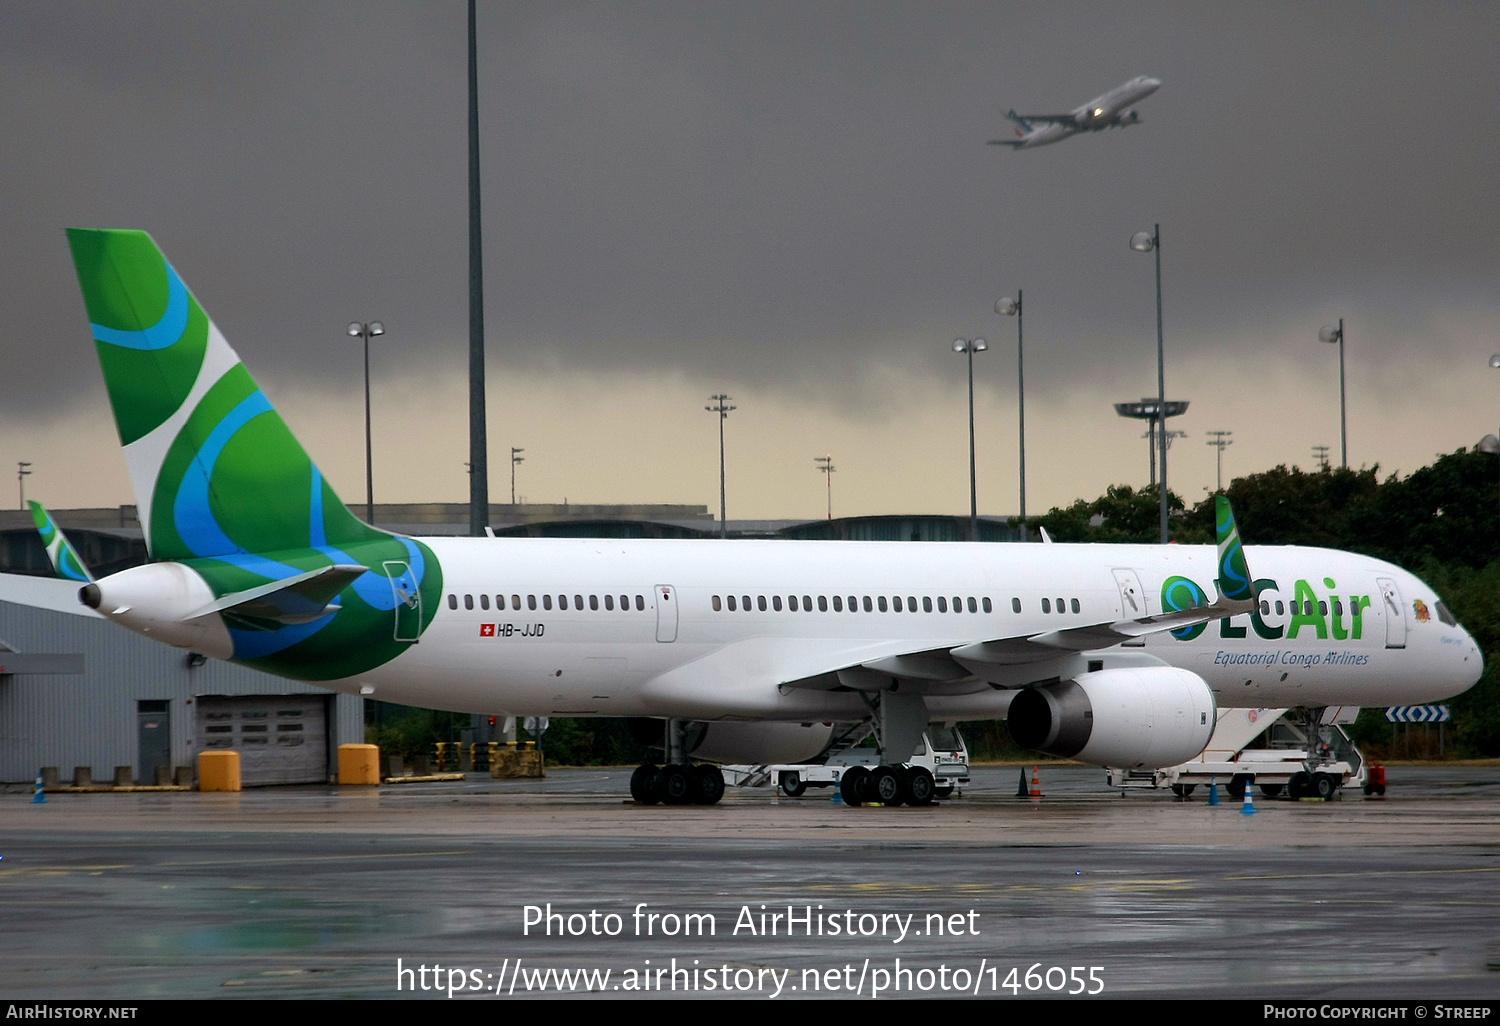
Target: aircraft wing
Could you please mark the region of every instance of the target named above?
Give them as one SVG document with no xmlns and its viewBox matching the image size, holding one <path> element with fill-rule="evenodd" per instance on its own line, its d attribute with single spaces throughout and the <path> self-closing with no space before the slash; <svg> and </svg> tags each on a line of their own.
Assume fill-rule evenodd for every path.
<svg viewBox="0 0 1500 1026">
<path fill-rule="evenodd" d="M 1078 117 L 1075 113 L 1034 115 L 1021 115 L 1012 110 L 1006 115 L 1012 120 L 1020 120 L 1030 123 L 1064 123 L 1075 126 L 1078 124 Z"/>
<path fill-rule="evenodd" d="M 1151 634 L 1180 629 L 1253 610 L 1256 597 L 1228 499 L 1217 497 L 1218 597 L 1211 603 L 1134 618 L 1079 625 L 1054 631 L 981 640 L 949 647 L 885 655 L 780 683 L 783 688 L 885 690 L 896 680 L 907 690 L 937 694 L 962 692 L 965 684 L 987 686 L 982 682 L 998 677 L 1026 681 L 1024 672 L 1018 677 L 1005 669 L 1054 660 L 1081 652 L 1104 649 Z"/>
</svg>

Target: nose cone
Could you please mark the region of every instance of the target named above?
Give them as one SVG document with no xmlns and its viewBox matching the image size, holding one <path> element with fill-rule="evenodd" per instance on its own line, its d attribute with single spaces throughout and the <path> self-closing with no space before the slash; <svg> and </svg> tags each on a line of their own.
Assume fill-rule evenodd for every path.
<svg viewBox="0 0 1500 1026">
<path fill-rule="evenodd" d="M 1483 674 L 1484 666 L 1483 655 L 1476 641 L 1468 631 L 1460 626 L 1460 630 L 1463 635 L 1464 643 L 1461 647 L 1464 653 L 1461 677 L 1464 683 L 1463 690 L 1467 690 L 1475 685 Z"/>
<path fill-rule="evenodd" d="M 1161 80 L 1153 78 L 1147 77 L 1141 80 L 1141 86 L 1143 90 L 1142 96 L 1149 96 L 1160 88 L 1161 84 Z"/>
</svg>

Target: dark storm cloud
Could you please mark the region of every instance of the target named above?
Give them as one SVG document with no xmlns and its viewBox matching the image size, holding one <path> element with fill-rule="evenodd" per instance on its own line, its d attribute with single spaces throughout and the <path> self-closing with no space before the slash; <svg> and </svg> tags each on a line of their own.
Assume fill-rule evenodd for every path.
<svg viewBox="0 0 1500 1026">
<path fill-rule="evenodd" d="M 1345 314 L 1371 359 L 1396 358 L 1417 344 L 1464 346 L 1415 337 L 1435 309 L 1494 307 L 1500 209 L 1492 187 L 1500 92 L 1490 59 L 1500 43 L 1500 11 L 1485 5 L 1021 5 L 1017 4 L 480 4 L 487 292 L 492 360 L 560 372 L 658 368 L 760 389 L 826 393 L 847 410 L 881 410 L 902 398 L 878 394 L 865 375 L 877 363 L 951 378 L 954 334 L 1012 335 L 989 309 L 999 294 L 1025 288 L 1037 389 L 1118 382 L 1127 394 L 1151 388 L 1154 314 L 1150 261 L 1126 250 L 1129 233 L 1161 220 L 1169 345 L 1178 358 L 1325 360 L 1310 341 L 1319 323 Z M 0 396 L 9 411 L 38 410 L 97 380 L 60 227 L 81 222 L 150 229 L 260 376 L 355 386 L 353 352 L 341 337 L 346 320 L 383 317 L 391 331 L 376 369 L 463 367 L 467 326 L 463 4 L 270 5 L 13 3 L 0 8 L 0 185 L 7 365 Z M 1141 109 L 1145 124 L 1019 154 L 983 143 L 1007 131 L 1003 109 L 1061 112 L 1141 72 L 1166 83 Z M 1239 339 L 1306 321 L 1306 352 L 1228 351 Z"/>
</svg>

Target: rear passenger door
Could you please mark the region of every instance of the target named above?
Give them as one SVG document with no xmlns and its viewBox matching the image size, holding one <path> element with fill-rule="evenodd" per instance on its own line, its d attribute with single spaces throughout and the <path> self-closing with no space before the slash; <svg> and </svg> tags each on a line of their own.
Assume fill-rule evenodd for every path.
<svg viewBox="0 0 1500 1026">
<path fill-rule="evenodd" d="M 654 598 L 657 616 L 657 641 L 665 643 L 674 642 L 677 636 L 678 624 L 677 596 L 674 587 L 670 585 L 656 585 Z"/>
</svg>

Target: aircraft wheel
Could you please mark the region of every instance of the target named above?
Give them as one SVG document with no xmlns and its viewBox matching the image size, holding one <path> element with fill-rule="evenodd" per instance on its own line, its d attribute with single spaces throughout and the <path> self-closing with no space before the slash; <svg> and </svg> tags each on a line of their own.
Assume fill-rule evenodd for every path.
<svg viewBox="0 0 1500 1026">
<path fill-rule="evenodd" d="M 1338 789 L 1337 781 L 1332 775 L 1321 773 L 1313 775 L 1311 792 L 1312 796 L 1325 801 L 1331 801 Z"/>
<path fill-rule="evenodd" d="M 889 806 L 899 806 L 902 802 L 902 790 L 900 778 L 895 768 L 882 765 L 871 772 L 867 786 L 871 795 L 871 800 Z"/>
<path fill-rule="evenodd" d="M 913 767 L 906 770 L 902 777 L 902 796 L 907 804 L 914 806 L 924 806 L 932 803 L 936 787 L 932 774 L 925 767 Z"/>
<path fill-rule="evenodd" d="M 723 796 L 725 789 L 725 784 L 722 772 L 718 767 L 710 765 L 700 765 L 693 770 L 693 797 L 697 804 L 708 805 L 717 804 Z"/>
<path fill-rule="evenodd" d="M 799 774 L 795 771 L 782 771 L 779 776 L 779 785 L 782 791 L 789 797 L 800 797 L 805 791 L 807 786 L 801 779 Z"/>
<path fill-rule="evenodd" d="M 658 786 L 661 792 L 662 800 L 667 805 L 681 805 L 689 803 L 692 799 L 692 783 L 689 771 L 686 767 L 674 764 L 662 767 L 658 774 Z"/>
<path fill-rule="evenodd" d="M 853 767 L 846 771 L 842 776 L 840 783 L 840 791 L 845 804 L 855 808 L 859 806 L 864 802 L 863 788 L 868 772 L 864 767 Z"/>
<path fill-rule="evenodd" d="M 656 766 L 649 764 L 642 764 L 633 772 L 630 783 L 630 792 L 633 799 L 641 804 L 652 805 L 658 803 L 661 799 L 661 793 L 658 783 L 658 771 Z"/>
<path fill-rule="evenodd" d="M 1249 778 L 1245 775 L 1234 775 L 1226 786 L 1226 790 L 1230 798 L 1237 800 L 1243 800 Z"/>
<path fill-rule="evenodd" d="M 1271 783 L 1259 785 L 1262 794 L 1265 798 L 1272 799 L 1279 797 L 1283 790 L 1283 785 Z"/>
</svg>

